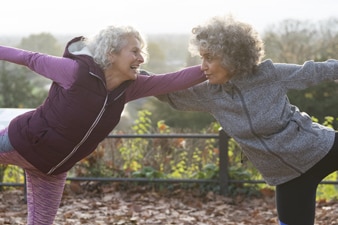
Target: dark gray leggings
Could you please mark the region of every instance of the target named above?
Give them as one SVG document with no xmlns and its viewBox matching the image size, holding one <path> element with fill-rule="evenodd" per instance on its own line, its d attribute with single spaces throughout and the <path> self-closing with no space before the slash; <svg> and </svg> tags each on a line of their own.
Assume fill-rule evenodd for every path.
<svg viewBox="0 0 338 225">
<path fill-rule="evenodd" d="M 281 222 L 288 225 L 313 225 L 315 220 L 316 192 L 318 184 L 328 175 L 338 170 L 338 133 L 336 133 L 334 145 L 328 154 L 320 161 L 303 175 L 288 182 L 277 186 L 276 189 L 276 197 L 278 216 Z"/>
</svg>

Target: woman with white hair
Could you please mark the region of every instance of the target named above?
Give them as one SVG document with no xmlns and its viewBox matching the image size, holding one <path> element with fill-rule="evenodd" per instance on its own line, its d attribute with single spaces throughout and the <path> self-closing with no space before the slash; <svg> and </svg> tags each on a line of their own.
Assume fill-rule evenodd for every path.
<svg viewBox="0 0 338 225">
<path fill-rule="evenodd" d="M 40 106 L 13 119 L 7 128 L 0 131 L 0 163 L 17 165 L 25 170 L 27 180 L 28 224 L 52 225 L 61 200 L 67 172 L 77 162 L 92 153 L 100 142 L 110 133 L 118 123 L 125 104 L 138 98 L 154 95 L 162 94 L 187 88 L 206 79 L 199 66 L 193 67 L 176 72 L 151 77 L 139 74 L 139 67 L 145 61 L 146 43 L 140 33 L 130 26 L 108 26 L 92 38 L 76 37 L 67 44 L 63 57 L 58 57 L 0 45 L 0 60 L 22 65 L 53 81 L 48 96 Z"/>
</svg>

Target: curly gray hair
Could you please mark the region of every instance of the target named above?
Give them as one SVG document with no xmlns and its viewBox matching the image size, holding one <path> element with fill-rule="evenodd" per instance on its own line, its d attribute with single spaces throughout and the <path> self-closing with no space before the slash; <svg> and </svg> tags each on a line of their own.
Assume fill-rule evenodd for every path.
<svg viewBox="0 0 338 225">
<path fill-rule="evenodd" d="M 141 44 L 141 53 L 146 61 L 148 55 L 147 48 L 147 44 L 144 37 L 134 28 L 130 26 L 109 26 L 106 28 L 101 30 L 99 33 L 92 37 L 84 39 L 85 43 L 93 55 L 94 61 L 100 65 L 103 69 L 107 68 L 110 64 L 110 62 L 108 58 L 109 54 L 114 53 L 119 53 L 122 49 L 124 47 L 128 44 L 128 37 L 135 37 Z"/>
<path fill-rule="evenodd" d="M 258 34 L 251 25 L 235 20 L 230 14 L 229 16 L 219 17 L 220 16 L 213 17 L 203 25 L 196 26 L 192 30 L 192 36 L 189 43 L 189 51 L 194 56 L 198 55 L 201 50 L 209 52 L 212 56 L 216 56 L 222 59 L 221 63 L 232 75 L 244 75 L 251 74 L 261 61 L 264 55 L 264 45 Z"/>
</svg>

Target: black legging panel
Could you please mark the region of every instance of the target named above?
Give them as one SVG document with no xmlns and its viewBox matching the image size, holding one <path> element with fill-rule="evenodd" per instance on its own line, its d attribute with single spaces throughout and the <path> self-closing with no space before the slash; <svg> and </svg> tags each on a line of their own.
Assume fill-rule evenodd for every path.
<svg viewBox="0 0 338 225">
<path fill-rule="evenodd" d="M 327 176 L 338 169 L 338 133 L 336 133 L 335 143 L 329 153 L 320 161 L 303 175 L 288 182 L 277 186 L 276 189 L 276 201 L 279 220 L 288 225 L 313 225 L 315 220 L 316 192 L 318 184 Z"/>
</svg>

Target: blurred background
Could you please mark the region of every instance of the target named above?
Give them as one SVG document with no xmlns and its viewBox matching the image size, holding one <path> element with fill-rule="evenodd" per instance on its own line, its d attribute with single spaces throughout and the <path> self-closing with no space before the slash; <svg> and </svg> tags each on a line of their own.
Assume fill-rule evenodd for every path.
<svg viewBox="0 0 338 225">
<path fill-rule="evenodd" d="M 199 58 L 191 58 L 187 49 L 191 28 L 213 16 L 222 16 L 230 13 L 237 18 L 253 25 L 259 32 L 265 43 L 266 57 L 276 62 L 301 64 L 307 60 L 324 61 L 331 58 L 338 59 L 338 1 L 334 0 L 308 1 L 302 0 L 267 1 L 269 0 L 160 0 L 124 0 L 118 1 L 100 0 L 92 1 L 64 0 L 54 1 L 32 0 L 28 1 L 14 0 L 1 1 L 0 14 L 0 44 L 61 56 L 66 43 L 75 36 L 88 36 L 109 25 L 132 25 L 144 34 L 148 42 L 149 62 L 143 65 L 144 69 L 157 73 L 173 72 L 187 66 L 199 64 Z M 219 157 L 218 140 L 178 138 L 172 139 L 156 139 L 146 140 L 137 138 L 133 139 L 114 138 L 104 140 L 92 155 L 77 164 L 70 174 L 77 176 L 141 177 L 156 178 L 170 177 L 175 178 L 214 178 L 218 176 L 218 164 Z M 113 134 L 186 133 L 194 133 L 205 134 L 218 132 L 219 126 L 209 114 L 193 112 L 179 112 L 160 102 L 154 96 L 127 103 L 121 121 Z M 0 61 L 0 128 L 6 126 L 7 122 L 21 110 L 34 108 L 41 104 L 47 95 L 50 81 L 21 66 Z M 337 120 L 338 110 L 337 104 L 338 86 L 334 81 L 301 91 L 291 91 L 288 95 L 291 102 L 307 113 L 320 123 L 337 128 L 338 124 Z M 235 142 L 231 139 L 229 147 L 230 178 L 240 180 L 261 179 L 257 171 L 248 164 L 242 164 L 243 156 Z M 0 180 L 10 182 L 22 182 L 23 178 L 22 171 L 10 166 L 0 165 Z M 336 195 L 336 190 L 329 191 L 327 187 L 322 193 Z M 236 183 L 233 189 L 236 193 L 243 191 Z M 252 168 L 247 173 L 243 170 L 248 168 Z M 251 193 L 251 189 L 246 189 L 246 193 Z M 338 175 L 330 178 L 336 180 Z"/>
<path fill-rule="evenodd" d="M 210 0 L 206 1 L 194 0 L 164 0 L 158 1 L 146 0 L 140 1 L 134 0 L 112 1 L 101 0 L 85 2 L 79 1 L 50 1 L 34 0 L 30 1 L 13 0 L 3 2 L 0 11 L 0 44 L 61 56 L 65 45 L 72 38 L 79 35 L 88 36 L 108 25 L 131 25 L 137 28 L 145 35 L 148 42 L 150 55 L 149 62 L 142 67 L 152 72 L 159 73 L 171 72 L 187 66 L 199 64 L 199 59 L 190 57 L 187 49 L 190 32 L 192 27 L 213 16 L 231 14 L 241 20 L 251 23 L 259 32 L 264 40 L 266 49 L 266 58 L 271 58 L 274 62 L 302 63 L 306 60 L 325 60 L 331 58 L 338 58 L 338 1 L 333 0 L 311 1 L 300 0 L 296 1 L 286 0 L 282 2 L 263 0 L 254 1 L 250 0 Z M 39 105 L 46 96 L 50 81 L 41 77 L 22 67 L 4 62 L 0 62 L 0 108 L 33 108 Z M 151 112 L 151 119 L 154 126 L 159 120 L 164 120 L 167 125 L 182 130 L 200 131 L 214 121 L 210 115 L 192 112 L 177 112 L 153 97 L 133 101 L 127 105 L 121 122 L 117 130 L 127 132 L 137 116 L 138 111 L 146 109 Z M 320 122 L 325 121 L 325 117 L 338 115 L 338 108 L 334 100 L 338 90 L 336 83 L 326 83 L 319 86 L 302 91 L 290 92 L 289 97 L 292 102 L 311 115 L 317 118 Z"/>
</svg>

